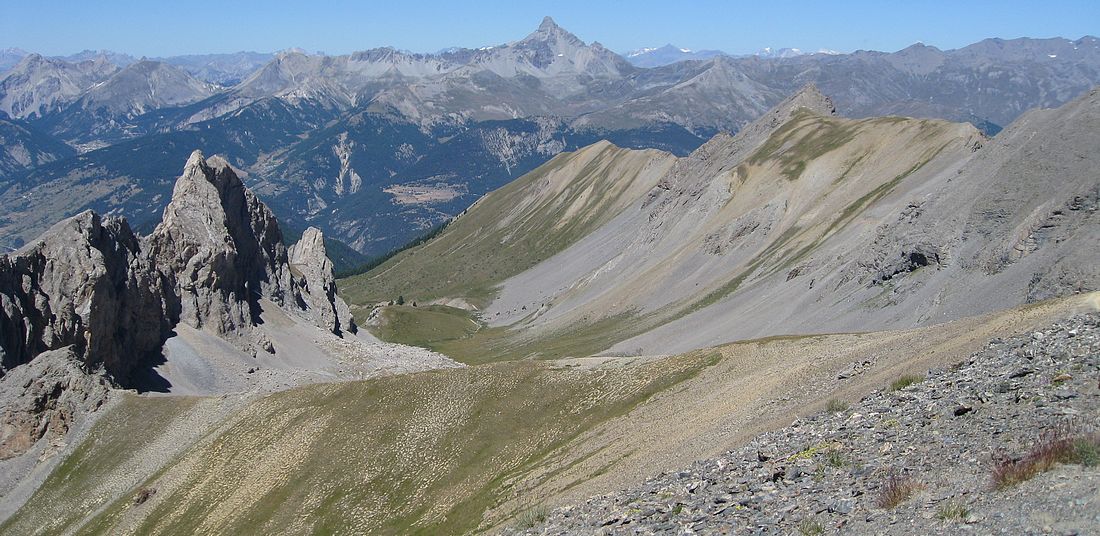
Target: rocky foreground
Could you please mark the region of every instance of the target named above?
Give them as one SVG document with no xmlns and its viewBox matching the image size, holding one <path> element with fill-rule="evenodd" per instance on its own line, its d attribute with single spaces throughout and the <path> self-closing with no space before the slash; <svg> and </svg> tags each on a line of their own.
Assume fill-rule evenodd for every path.
<svg viewBox="0 0 1100 536">
<path fill-rule="evenodd" d="M 1100 313 L 1072 318 L 1026 336 L 992 340 L 985 349 L 953 367 L 928 371 L 927 377 L 906 377 L 850 406 L 837 399 L 828 411 L 764 435 L 721 457 L 699 462 L 678 472 L 658 475 L 641 486 L 544 513 L 535 508 L 521 519 L 518 529 L 527 534 L 1004 534 L 1099 534 L 1100 526 Z"/>
</svg>

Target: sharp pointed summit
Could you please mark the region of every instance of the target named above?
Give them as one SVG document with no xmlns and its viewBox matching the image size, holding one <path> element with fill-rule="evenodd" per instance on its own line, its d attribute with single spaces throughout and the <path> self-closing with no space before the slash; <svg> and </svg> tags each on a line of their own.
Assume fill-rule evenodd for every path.
<svg viewBox="0 0 1100 536">
<path fill-rule="evenodd" d="M 525 43 L 558 42 L 562 41 L 579 46 L 584 46 L 585 42 L 560 26 L 551 18 L 551 17 L 545 16 L 536 31 L 524 38 L 520 43 Z"/>
<path fill-rule="evenodd" d="M 560 29 L 560 28 L 551 16 L 545 16 L 541 22 L 538 29 L 541 31 L 549 31 L 555 29 Z"/>
</svg>

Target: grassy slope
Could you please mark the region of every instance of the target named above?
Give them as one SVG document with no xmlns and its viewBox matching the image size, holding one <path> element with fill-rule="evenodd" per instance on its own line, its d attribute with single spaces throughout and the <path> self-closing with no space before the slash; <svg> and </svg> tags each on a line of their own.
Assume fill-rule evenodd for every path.
<svg viewBox="0 0 1100 536">
<path fill-rule="evenodd" d="M 297 533 L 408 534 L 463 533 L 481 526 L 484 512 L 515 496 L 514 479 L 539 468 L 541 459 L 585 431 L 625 413 L 657 393 L 690 378 L 714 362 L 712 354 L 698 353 L 651 364 L 607 370 L 564 369 L 537 362 L 517 362 L 400 376 L 336 385 L 316 385 L 271 395 L 251 404 L 211 441 L 194 448 L 142 486 L 158 490 L 147 503 L 134 505 L 135 488 L 81 527 L 81 533 L 234 534 Z M 65 506 L 82 503 L 88 480 L 96 478 L 103 467 L 116 467 L 117 445 L 91 442 L 59 469 L 9 525 L 13 530 Z M 61 533 L 61 525 L 45 526 L 44 534 Z M 75 519 L 91 512 L 83 509 L 70 515 Z M 148 399 L 137 403 L 153 405 L 164 399 Z"/>
<path fill-rule="evenodd" d="M 797 223 L 769 238 L 768 245 L 748 259 L 735 259 L 726 278 L 665 309 L 643 315 L 629 313 L 592 321 L 578 322 L 532 339 L 502 328 L 468 330 L 467 313 L 459 310 L 384 312 L 387 327 L 374 333 L 384 339 L 425 346 L 467 363 L 532 357 L 549 358 L 589 355 L 716 302 L 736 292 L 747 281 L 786 270 L 814 253 L 825 240 L 838 232 L 958 138 L 952 123 L 891 117 L 854 120 L 826 117 L 802 110 L 770 136 L 767 141 L 734 170 L 740 192 L 781 192 L 784 188 L 801 189 L 798 181 L 810 163 L 825 159 L 847 162 L 816 196 L 837 205 L 836 211 L 823 211 L 814 219 L 794 218 Z M 582 187 L 568 189 L 552 202 L 543 203 L 518 225 L 496 226 L 527 200 L 549 173 L 561 173 L 570 156 L 559 156 L 538 170 L 487 197 L 431 243 L 409 250 L 364 276 L 341 281 L 341 293 L 353 303 L 390 299 L 403 293 L 433 298 L 462 296 L 482 306 L 492 298 L 494 285 L 568 246 L 608 219 L 582 212 L 602 207 L 591 202 L 572 215 L 565 227 L 555 227 L 563 209 Z M 913 162 L 907 170 L 891 178 L 869 170 L 882 169 L 867 158 L 874 155 Z M 881 142 L 892 134 L 912 140 L 906 153 L 882 156 Z M 589 163 L 574 180 L 584 185 L 601 169 Z M 429 339 L 423 338 L 424 325 L 440 322 Z M 723 217 L 731 221 L 737 217 L 736 209 Z M 609 177 L 596 175 L 604 183 Z"/>
<path fill-rule="evenodd" d="M 30 508 L 24 507 L 0 526 L 0 534 L 63 533 L 73 529 L 102 506 L 112 487 L 113 475 L 143 462 L 134 458 L 154 443 L 181 414 L 194 407 L 198 399 L 185 397 L 167 397 L 149 398 L 127 397 L 95 426 L 85 441 L 63 462 L 59 465 L 29 500 Z"/>
<path fill-rule="evenodd" d="M 341 280 L 339 286 L 342 296 L 353 306 L 391 300 L 403 295 L 406 300 L 423 302 L 445 297 L 461 297 L 474 304 L 485 305 L 492 297 L 496 284 L 541 262 L 608 221 L 632 199 L 625 195 L 629 191 L 643 191 L 661 174 L 646 168 L 647 164 L 667 167 L 674 159 L 668 153 L 622 149 L 606 143 L 599 143 L 572 153 L 564 153 L 506 186 L 487 195 L 464 215 L 457 219 L 435 240 L 403 252 L 368 273 Z M 559 189 L 563 172 L 569 174 L 567 187 Z"/>
<path fill-rule="evenodd" d="M 821 410 L 829 399 L 855 400 L 903 375 L 957 362 L 991 338 L 1028 331 L 1077 310 L 1097 310 L 1100 292 L 956 322 L 901 332 L 768 338 L 657 360 L 570 361 L 566 363 L 510 362 L 333 385 L 313 385 L 268 396 L 227 417 L 226 424 L 180 456 L 166 459 L 153 477 L 118 495 L 101 492 L 99 485 L 131 470 L 125 453 L 180 425 L 180 415 L 194 403 L 190 399 L 130 398 L 96 425 L 89 440 L 51 475 L 32 500 L 0 529 L 4 534 L 57 534 L 78 528 L 77 519 L 93 515 L 78 530 L 87 534 L 261 534 L 265 533 L 454 534 L 500 526 L 534 505 L 615 489 L 661 470 L 670 470 L 721 452 L 759 432 L 788 424 L 793 416 Z M 853 377 L 839 380 L 836 372 L 876 355 L 874 366 Z M 141 487 L 158 490 L 146 503 L 134 504 L 133 498 Z"/>
</svg>

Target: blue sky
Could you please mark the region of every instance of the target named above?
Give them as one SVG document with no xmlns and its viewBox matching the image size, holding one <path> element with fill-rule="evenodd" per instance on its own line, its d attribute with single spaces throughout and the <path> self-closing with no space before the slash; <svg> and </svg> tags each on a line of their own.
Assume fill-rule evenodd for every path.
<svg viewBox="0 0 1100 536">
<path fill-rule="evenodd" d="M 80 1 L 0 0 L 0 48 L 18 47 L 47 54 L 66 54 L 85 49 L 106 49 L 146 56 L 239 51 L 270 51 L 293 47 L 330 53 L 343 53 L 386 45 L 419 52 L 430 52 L 449 46 L 477 47 L 517 40 L 533 30 L 546 14 L 587 42 L 598 41 L 617 52 L 669 43 L 695 49 L 718 49 L 733 53 L 749 53 L 764 47 L 826 48 L 847 52 L 858 49 L 894 51 L 918 41 L 943 48 L 956 48 L 987 37 L 1078 37 L 1100 34 L 1100 0 L 1066 1 L 863 1 L 769 2 L 645 0 L 621 1 L 435 1 L 391 0 L 386 2 L 324 1 L 269 2 L 222 0 L 194 0 L 182 2 L 122 0 Z"/>
</svg>

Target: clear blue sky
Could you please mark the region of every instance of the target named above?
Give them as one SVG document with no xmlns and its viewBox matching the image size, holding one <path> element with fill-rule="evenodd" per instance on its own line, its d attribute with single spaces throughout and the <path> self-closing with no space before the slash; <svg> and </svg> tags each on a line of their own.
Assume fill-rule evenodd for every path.
<svg viewBox="0 0 1100 536">
<path fill-rule="evenodd" d="M 517 40 L 533 30 L 546 14 L 587 42 L 599 41 L 616 52 L 668 43 L 695 49 L 718 49 L 733 53 L 747 53 L 766 47 L 828 48 L 846 52 L 858 49 L 894 51 L 918 41 L 945 49 L 959 47 L 987 37 L 1078 37 L 1100 34 L 1100 0 L 1058 1 L 889 1 L 700 1 L 652 0 L 614 1 L 585 0 L 529 1 L 308 1 L 195 0 L 175 2 L 152 0 L 0 0 L 0 48 L 17 47 L 52 55 L 66 54 L 85 49 L 108 49 L 138 55 L 154 56 L 246 50 L 271 51 L 292 47 L 337 54 L 386 45 L 419 52 L 435 51 L 450 46 L 476 47 Z"/>
</svg>

